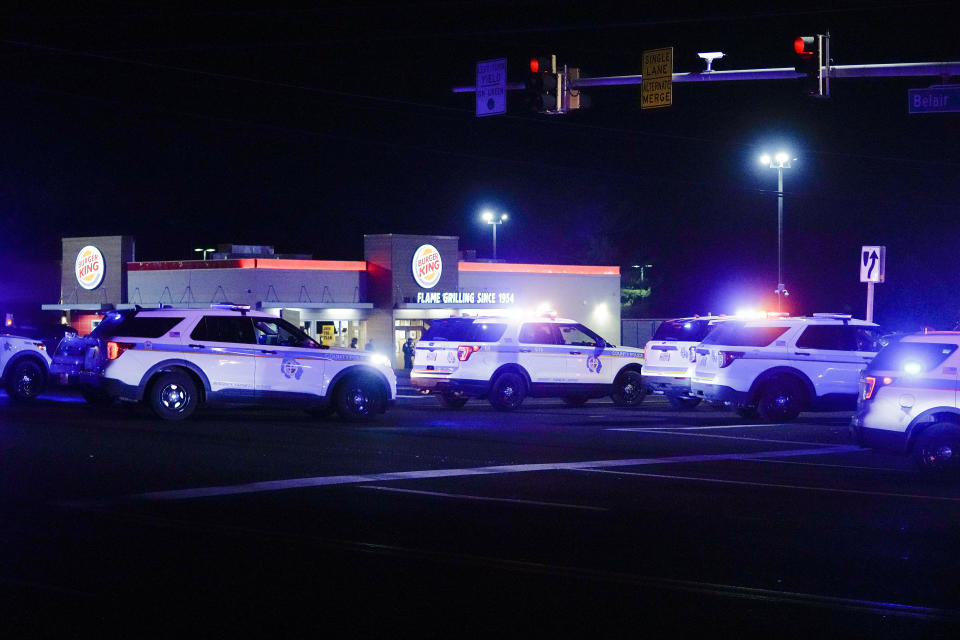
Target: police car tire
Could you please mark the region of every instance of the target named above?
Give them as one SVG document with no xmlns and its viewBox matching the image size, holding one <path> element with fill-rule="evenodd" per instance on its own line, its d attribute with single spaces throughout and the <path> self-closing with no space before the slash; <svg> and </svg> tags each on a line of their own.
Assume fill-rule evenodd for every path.
<svg viewBox="0 0 960 640">
<path fill-rule="evenodd" d="M 679 410 L 686 410 L 693 409 L 701 403 L 701 398 L 677 396 L 673 395 L 668 395 L 667 398 L 671 406 Z"/>
<path fill-rule="evenodd" d="M 440 402 L 443 407 L 451 409 L 460 409 L 466 404 L 469 398 L 465 395 L 448 392 L 444 392 L 439 395 Z"/>
<path fill-rule="evenodd" d="M 368 376 L 360 375 L 350 375 L 337 385 L 334 396 L 334 401 L 337 412 L 342 419 L 351 422 L 359 422 L 371 419 L 380 412 L 382 392 L 377 382 Z"/>
<path fill-rule="evenodd" d="M 500 411 L 511 411 L 517 409 L 522 403 L 526 395 L 526 387 L 525 382 L 522 376 L 516 373 L 508 371 L 500 374 L 494 381 L 489 396 L 489 402 L 496 409 Z"/>
<path fill-rule="evenodd" d="M 643 386 L 641 373 L 632 370 L 621 373 L 614 382 L 614 388 L 611 398 L 616 406 L 636 406 L 642 403 L 647 394 L 647 389 Z"/>
<path fill-rule="evenodd" d="M 196 385 L 188 374 L 174 371 L 162 373 L 154 379 L 150 386 L 147 401 L 154 414 L 161 419 L 171 421 L 179 421 L 189 418 L 197 408 L 198 402 L 198 393 Z"/>
<path fill-rule="evenodd" d="M 786 422 L 794 419 L 801 413 L 805 399 L 805 392 L 800 382 L 793 377 L 781 376 L 766 383 L 761 390 L 758 405 L 758 410 L 764 419 L 773 422 Z"/>
<path fill-rule="evenodd" d="M 960 425 L 947 422 L 940 422 L 927 427 L 918 437 L 913 449 L 913 458 L 921 472 L 925 475 L 936 477 L 960 472 Z"/>
<path fill-rule="evenodd" d="M 571 396 L 564 396 L 562 399 L 565 404 L 569 406 L 582 406 L 590 399 L 586 396 L 580 395 L 573 395 Z"/>
<path fill-rule="evenodd" d="M 45 384 L 45 375 L 42 367 L 31 359 L 22 359 L 14 364 L 7 373 L 6 390 L 10 398 L 15 401 L 32 401 L 43 391 Z"/>
</svg>

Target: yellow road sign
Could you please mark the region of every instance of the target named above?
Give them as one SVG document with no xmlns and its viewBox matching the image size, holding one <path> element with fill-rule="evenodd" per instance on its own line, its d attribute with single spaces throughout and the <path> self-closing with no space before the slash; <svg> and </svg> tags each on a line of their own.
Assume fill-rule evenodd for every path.
<svg viewBox="0 0 960 640">
<path fill-rule="evenodd" d="M 671 106 L 672 100 L 673 47 L 662 48 L 644 51 L 642 57 L 641 109 Z"/>
</svg>

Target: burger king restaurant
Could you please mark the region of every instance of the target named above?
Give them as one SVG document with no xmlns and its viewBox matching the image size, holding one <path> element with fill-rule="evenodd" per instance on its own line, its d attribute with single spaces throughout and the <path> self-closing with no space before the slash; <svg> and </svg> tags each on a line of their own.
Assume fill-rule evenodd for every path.
<svg viewBox="0 0 960 640">
<path fill-rule="evenodd" d="M 402 345 L 409 337 L 416 341 L 432 320 L 457 315 L 512 315 L 551 312 L 580 321 L 613 343 L 620 343 L 620 275 L 618 266 L 507 263 L 478 260 L 460 249 L 458 236 L 385 234 L 364 236 L 363 261 L 316 260 L 309 256 L 275 254 L 273 247 L 256 245 L 221 245 L 204 260 L 136 261 L 134 239 L 127 236 L 62 238 L 60 301 L 41 306 L 46 311 L 61 313 L 61 320 L 74 326 L 82 335 L 90 332 L 109 310 L 161 306 L 199 308 L 222 302 L 247 305 L 290 320 L 327 345 L 349 346 L 355 338 L 359 349 L 367 346 L 393 357 L 396 366 L 402 366 Z"/>
</svg>

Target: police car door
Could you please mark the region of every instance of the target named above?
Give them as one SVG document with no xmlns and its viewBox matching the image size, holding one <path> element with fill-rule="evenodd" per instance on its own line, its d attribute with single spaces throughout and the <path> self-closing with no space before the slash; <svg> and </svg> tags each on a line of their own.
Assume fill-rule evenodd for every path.
<svg viewBox="0 0 960 640">
<path fill-rule="evenodd" d="M 555 323 L 537 322 L 529 322 L 522 325 L 519 332 L 518 343 L 518 362 L 528 373 L 533 384 L 554 383 L 561 383 L 565 381 L 565 365 L 563 355 L 566 351 L 560 344 L 560 339 Z"/>
<path fill-rule="evenodd" d="M 798 367 L 813 383 L 818 397 L 834 394 L 845 394 L 853 396 L 858 392 L 859 373 L 866 363 L 863 354 L 857 353 L 853 326 L 838 324 L 818 324 L 807 326 L 798 338 L 792 356 Z"/>
<path fill-rule="evenodd" d="M 562 344 L 565 346 L 566 376 L 570 382 L 588 384 L 613 382 L 611 372 L 614 368 L 610 362 L 604 363 L 600 356 L 603 351 L 603 341 L 590 330 L 579 324 L 558 324 Z"/>
<path fill-rule="evenodd" d="M 212 392 L 238 399 L 253 398 L 256 361 L 256 353 L 253 326 L 250 318 L 238 315 L 211 315 L 202 317 L 185 341 L 187 350 L 187 359 L 199 365 L 208 377 Z"/>
<path fill-rule="evenodd" d="M 253 318 L 258 348 L 256 379 L 257 395 L 262 398 L 279 397 L 288 397 L 292 394 L 305 394 L 320 395 L 323 390 L 324 363 L 326 350 L 322 349 L 319 344 L 288 322 L 279 318 Z"/>
</svg>

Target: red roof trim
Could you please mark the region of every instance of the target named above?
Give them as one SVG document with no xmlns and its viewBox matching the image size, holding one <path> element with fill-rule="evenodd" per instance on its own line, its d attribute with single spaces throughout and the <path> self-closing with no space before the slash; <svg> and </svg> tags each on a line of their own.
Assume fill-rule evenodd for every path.
<svg viewBox="0 0 960 640">
<path fill-rule="evenodd" d="M 270 259 L 264 259 L 258 258 L 256 261 L 256 267 L 266 269 L 320 270 L 349 271 L 366 271 L 367 266 L 365 261 L 348 261 L 314 260 Z"/>
<path fill-rule="evenodd" d="M 158 261 L 152 262 L 132 262 L 127 264 L 128 271 L 150 271 L 204 269 L 279 269 L 302 270 L 343 271 L 366 271 L 367 265 L 365 261 L 331 261 L 309 260 L 248 258 L 247 259 L 215 260 Z"/>
<path fill-rule="evenodd" d="M 525 264 L 466 262 L 460 261 L 459 266 L 459 271 L 474 272 L 515 273 L 555 274 L 574 275 L 620 275 L 620 266 L 565 265 Z"/>
<path fill-rule="evenodd" d="M 148 271 L 171 270 L 194 269 L 255 268 L 256 259 L 251 259 L 225 260 L 205 260 L 165 261 L 143 262 L 135 262 L 127 263 L 127 267 L 128 271 Z"/>
</svg>

